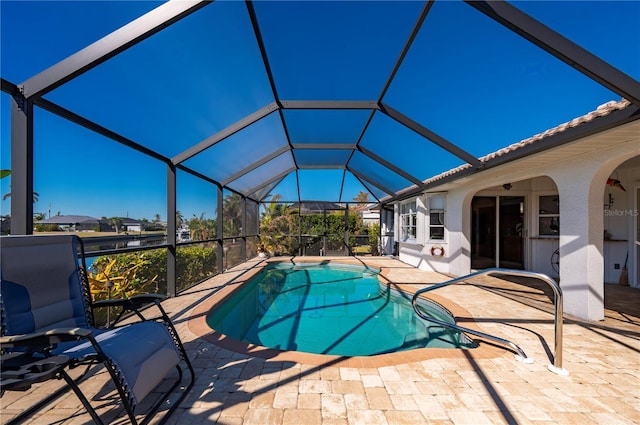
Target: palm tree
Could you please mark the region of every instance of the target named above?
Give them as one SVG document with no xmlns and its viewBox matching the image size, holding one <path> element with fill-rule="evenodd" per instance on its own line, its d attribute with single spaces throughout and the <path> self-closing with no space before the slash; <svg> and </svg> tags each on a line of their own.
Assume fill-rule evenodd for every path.
<svg viewBox="0 0 640 425">
<path fill-rule="evenodd" d="M 176 228 L 180 228 L 185 222 L 185 219 L 183 215 L 180 211 L 176 211 Z"/>
<path fill-rule="evenodd" d="M 11 175 L 12 171 L 7 169 L 4 169 L 0 170 L 0 179 L 4 178 L 10 175 Z M 33 192 L 33 203 L 37 202 L 39 198 L 39 194 L 37 192 Z M 11 192 L 7 192 L 9 193 L 4 194 L 2 198 L 2 200 L 6 200 L 7 198 L 11 197 Z"/>
<path fill-rule="evenodd" d="M 198 218 L 194 213 L 193 217 L 189 220 L 188 224 L 190 232 L 190 236 L 192 240 L 206 240 L 211 239 L 215 237 L 216 229 L 216 225 L 215 220 L 205 219 L 205 213 L 202 213 Z"/>
<path fill-rule="evenodd" d="M 263 214 L 263 219 L 273 218 L 283 213 L 283 209 L 282 204 L 277 203 L 283 196 L 279 194 L 274 194 L 276 195 L 271 195 L 271 198 Z"/>
<path fill-rule="evenodd" d="M 37 202 L 39 198 L 39 194 L 37 192 L 33 192 L 33 203 Z M 4 194 L 2 198 L 2 200 L 5 200 L 11 197 L 11 192 L 7 192 L 9 193 Z"/>
<path fill-rule="evenodd" d="M 224 236 L 239 236 L 242 220 L 242 199 L 240 195 L 233 193 L 225 197 L 223 203 L 223 216 Z"/>
<path fill-rule="evenodd" d="M 119 217 L 113 217 L 110 219 L 110 223 L 115 227 L 116 233 L 119 233 L 120 228 L 122 225 L 122 219 Z"/>
</svg>

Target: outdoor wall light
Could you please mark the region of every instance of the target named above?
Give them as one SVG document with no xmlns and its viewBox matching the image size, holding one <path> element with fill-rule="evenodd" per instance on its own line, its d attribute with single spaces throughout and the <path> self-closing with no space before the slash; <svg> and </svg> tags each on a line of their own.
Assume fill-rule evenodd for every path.
<svg viewBox="0 0 640 425">
<path fill-rule="evenodd" d="M 507 184 L 503 184 L 503 188 L 508 191 L 509 190 L 512 188 L 512 184 L 510 183 L 505 183 Z"/>
</svg>

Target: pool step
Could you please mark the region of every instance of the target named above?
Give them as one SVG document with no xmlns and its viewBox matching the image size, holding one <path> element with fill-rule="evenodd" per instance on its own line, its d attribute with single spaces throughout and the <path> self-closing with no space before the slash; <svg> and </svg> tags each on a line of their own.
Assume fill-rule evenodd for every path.
<svg viewBox="0 0 640 425">
<path fill-rule="evenodd" d="M 406 335 L 402 344 L 402 348 L 413 348 L 426 347 L 429 340 L 429 332 L 425 328 L 425 330 L 418 332 L 411 333 Z"/>
</svg>

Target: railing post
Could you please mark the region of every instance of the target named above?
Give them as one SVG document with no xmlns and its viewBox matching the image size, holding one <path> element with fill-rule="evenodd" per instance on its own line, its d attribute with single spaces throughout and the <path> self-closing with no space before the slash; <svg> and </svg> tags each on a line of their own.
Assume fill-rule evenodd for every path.
<svg viewBox="0 0 640 425">
<path fill-rule="evenodd" d="M 224 243 L 223 238 L 224 228 L 223 224 L 224 220 L 224 212 L 223 210 L 224 206 L 223 198 L 224 194 L 222 188 L 218 185 L 217 208 L 217 218 L 216 216 L 217 231 L 216 229 L 218 242 L 217 251 L 217 268 L 218 273 L 222 273 L 224 270 L 224 264 L 223 262 L 224 258 L 223 245 Z"/>
<path fill-rule="evenodd" d="M 419 290 L 414 293 L 412 304 L 417 315 L 424 319 L 433 321 L 433 319 L 424 316 L 419 310 L 417 304 L 418 297 L 422 294 L 431 291 L 456 283 L 463 282 L 471 278 L 486 275 L 496 274 L 536 278 L 548 284 L 552 289 L 554 293 L 554 363 L 547 366 L 551 372 L 562 375 L 569 375 L 568 371 L 562 367 L 563 331 L 563 302 L 562 291 L 559 285 L 546 275 L 539 273 L 517 270 L 494 268 L 483 270 L 463 276 Z M 480 332 L 445 323 L 447 326 L 501 343 L 503 345 L 510 346 L 523 355 L 524 353 L 518 346 L 509 341 Z"/>
<path fill-rule="evenodd" d="M 167 165 L 167 242 L 168 246 L 167 251 L 167 274 L 166 278 L 167 284 L 167 296 L 172 297 L 176 296 L 177 290 L 177 272 L 176 268 L 177 252 L 177 221 L 176 217 L 177 209 L 176 205 L 177 193 L 176 167 L 172 164 Z"/>
<path fill-rule="evenodd" d="M 557 286 L 557 292 L 555 292 L 555 302 L 554 327 L 555 339 L 554 344 L 555 348 L 554 353 L 554 361 L 553 365 L 549 365 L 549 369 L 553 372 L 559 374 L 566 375 L 569 373 L 562 366 L 563 360 L 562 356 L 563 348 L 563 297 L 561 289 L 558 284 L 553 286 Z"/>
<path fill-rule="evenodd" d="M 33 103 L 20 94 L 15 94 L 11 100 L 11 166 L 12 170 L 11 181 L 11 235 L 28 235 L 33 233 L 33 126 L 34 115 L 33 110 Z"/>
</svg>

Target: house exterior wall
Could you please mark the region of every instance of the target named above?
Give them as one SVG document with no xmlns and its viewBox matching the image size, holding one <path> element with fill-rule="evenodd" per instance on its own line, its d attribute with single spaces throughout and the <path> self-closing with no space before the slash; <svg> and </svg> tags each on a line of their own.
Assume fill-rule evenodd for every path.
<svg viewBox="0 0 640 425">
<path fill-rule="evenodd" d="M 372 210 L 362 211 L 361 216 L 362 224 L 366 226 L 370 225 L 371 224 L 376 224 L 380 222 L 380 212 L 378 211 Z"/>
<path fill-rule="evenodd" d="M 606 185 L 603 203 L 604 207 L 604 228 L 605 232 L 604 243 L 605 283 L 615 284 L 619 282 L 621 272 L 626 259 L 630 286 L 640 286 L 638 271 L 638 258 L 640 247 L 635 241 L 640 240 L 640 236 L 638 223 L 640 216 L 637 193 L 640 187 L 640 160 L 628 167 L 622 166 L 614 171 L 613 175 L 616 180 L 620 180 L 622 188 Z"/>
<path fill-rule="evenodd" d="M 628 142 L 577 155 L 563 161 L 551 162 L 532 171 L 502 175 L 495 173 L 489 177 L 481 173 L 471 177 L 462 184 L 448 188 L 445 217 L 446 225 L 445 240 L 437 244 L 424 238 L 425 229 L 428 225 L 428 215 L 424 206 L 429 193 L 423 194 L 415 199 L 423 207 L 418 216 L 418 237 L 414 240 L 399 240 L 399 259 L 421 269 L 460 276 L 471 272 L 471 201 L 474 196 L 525 196 L 525 269 L 558 277 L 551 266 L 551 254 L 560 246 L 559 276 L 564 296 L 564 312 L 589 320 L 601 320 L 604 316 L 604 282 L 617 283 L 628 251 L 631 259 L 627 265 L 631 286 L 638 286 L 638 265 L 640 261 L 640 248 L 636 243 L 640 225 L 637 218 L 638 192 L 636 187 L 640 188 L 640 165 L 620 168 L 617 175 L 626 191 L 606 185 L 607 179 L 621 164 L 638 156 L 640 146 L 636 139 Z M 559 194 L 560 208 L 560 233 L 558 237 L 540 236 L 538 229 L 539 196 Z M 432 248 L 436 245 L 444 246 L 445 255 L 441 257 L 432 255 Z M 604 209 L 610 192 L 614 198 L 614 206 Z M 612 237 L 605 241 L 604 232 L 605 228 Z M 511 182 L 511 188 L 507 191 L 501 186 Z M 399 221 L 396 207 L 396 224 Z"/>
</svg>

